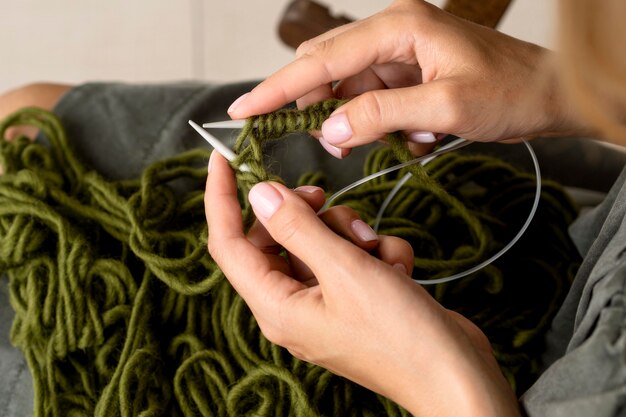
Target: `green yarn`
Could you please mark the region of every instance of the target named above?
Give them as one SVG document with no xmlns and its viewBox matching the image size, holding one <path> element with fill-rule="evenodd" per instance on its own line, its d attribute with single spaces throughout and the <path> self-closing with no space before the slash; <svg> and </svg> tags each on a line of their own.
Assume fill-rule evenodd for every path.
<svg viewBox="0 0 626 417">
<path fill-rule="evenodd" d="M 33 379 L 35 416 L 42 416 L 408 416 L 407 412 L 388 400 L 313 365 L 298 360 L 263 337 L 249 311 L 207 253 L 202 182 L 206 175 L 207 150 L 192 150 L 149 166 L 136 181 L 110 181 L 81 164 L 72 152 L 62 126 L 54 115 L 37 109 L 23 109 L 0 123 L 0 136 L 12 125 L 36 125 L 50 142 L 50 147 L 21 138 L 12 142 L 0 141 L 0 161 L 5 173 L 0 178 L 0 269 L 9 278 L 10 300 L 16 313 L 10 340 L 25 354 Z M 405 237 L 415 247 L 415 278 L 434 277 L 457 272 L 501 246 L 527 213 L 534 191 L 534 179 L 498 159 L 453 153 L 434 160 L 427 169 L 411 167 L 416 177 L 397 195 L 381 225 L 381 232 Z M 566 231 L 576 212 L 559 186 L 545 182 L 540 209 L 528 233 L 503 259 L 466 279 L 429 289 L 446 306 L 468 316 L 488 334 L 505 375 L 522 391 L 537 375 L 543 335 L 564 296 L 579 259 Z M 253 221 L 245 192 L 258 180 L 275 179 L 264 167 L 263 145 L 288 133 L 316 129 L 340 102 L 329 101 L 302 111 L 288 110 L 250 119 L 237 141 L 235 165 L 245 162 L 252 172 L 237 172 L 245 221 Z M 402 172 L 387 175 L 343 196 L 340 202 L 355 207 L 369 223 Z M 365 169 L 367 174 L 410 157 L 399 136 L 389 137 L 390 146 L 379 149 L 368 158 Z M 183 177 L 199 183 L 198 188 L 184 193 L 170 185 Z M 309 175 L 307 182 L 320 182 L 320 175 Z"/>
</svg>

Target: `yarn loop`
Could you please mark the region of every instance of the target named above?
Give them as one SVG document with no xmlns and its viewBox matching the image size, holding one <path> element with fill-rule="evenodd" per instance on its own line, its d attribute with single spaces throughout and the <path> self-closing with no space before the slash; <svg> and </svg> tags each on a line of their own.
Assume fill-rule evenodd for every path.
<svg viewBox="0 0 626 417">
<path fill-rule="evenodd" d="M 5 172 L 0 178 L 0 268 L 8 281 L 11 305 L 16 312 L 10 339 L 24 353 L 34 382 L 34 416 L 379 416 L 408 416 L 407 412 L 392 402 L 310 363 L 301 362 L 263 337 L 244 301 L 236 294 L 206 250 L 207 237 L 202 184 L 206 176 L 207 150 L 191 150 L 147 167 L 137 180 L 111 181 L 83 165 L 73 153 L 60 121 L 52 114 L 38 109 L 23 109 L 0 123 L 0 136 L 13 125 L 31 125 L 39 128 L 49 145 L 21 138 L 0 142 L 0 162 Z M 542 339 L 576 269 L 579 257 L 566 232 L 577 212 L 559 185 L 545 181 L 541 207 L 529 232 L 504 258 L 466 279 L 429 288 L 436 300 L 473 320 L 488 335 L 504 373 L 519 391 L 524 389 L 538 373 Z M 380 232 L 406 238 L 416 252 L 414 277 L 437 277 L 466 267 L 501 245 L 530 205 L 534 184 L 533 177 L 492 156 L 445 154 L 424 168 L 410 167 L 415 176 L 395 198 L 381 224 Z M 255 182 L 278 178 L 265 169 L 263 146 L 290 133 L 316 130 L 341 102 L 330 100 L 304 110 L 285 110 L 249 119 L 234 148 L 238 156 L 232 165 L 247 164 L 251 172 L 237 172 L 244 218 L 248 225 L 254 219 L 245 195 Z M 380 204 L 406 170 L 379 178 L 341 197 L 341 203 L 355 208 L 366 222 L 372 222 Z M 388 136 L 389 145 L 372 153 L 365 163 L 366 174 L 411 158 L 401 134 Z M 199 183 L 197 188 L 184 192 L 174 188 L 173 181 L 183 178 Z M 308 184 L 322 181 L 317 173 L 303 177 Z"/>
</svg>

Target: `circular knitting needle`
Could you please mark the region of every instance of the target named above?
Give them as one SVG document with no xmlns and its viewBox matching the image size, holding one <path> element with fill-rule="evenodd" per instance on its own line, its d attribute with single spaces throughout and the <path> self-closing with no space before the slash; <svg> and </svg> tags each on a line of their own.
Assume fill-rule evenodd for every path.
<svg viewBox="0 0 626 417">
<path fill-rule="evenodd" d="M 191 120 L 187 121 L 208 143 L 226 159 L 231 162 L 236 158 L 236 154 L 229 148 L 225 145 L 218 139 L 205 130 L 197 124 Z M 243 172 L 250 172 L 250 168 L 244 163 L 239 166 L 238 169 Z"/>
<path fill-rule="evenodd" d="M 241 129 L 244 127 L 246 120 L 227 120 L 225 121 L 221 121 L 205 123 L 201 126 L 204 128 L 225 129 Z"/>
</svg>

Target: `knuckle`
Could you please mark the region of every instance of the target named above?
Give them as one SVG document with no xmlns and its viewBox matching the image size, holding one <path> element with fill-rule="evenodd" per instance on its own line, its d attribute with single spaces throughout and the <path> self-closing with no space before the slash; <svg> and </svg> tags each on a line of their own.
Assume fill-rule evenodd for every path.
<svg viewBox="0 0 626 417">
<path fill-rule="evenodd" d="M 428 10 L 427 3 L 423 1 L 407 0 L 394 0 L 391 4 L 388 9 L 389 10 L 396 13 L 402 17 L 407 17 L 416 16 L 427 11 Z"/>
<path fill-rule="evenodd" d="M 298 59 L 309 59 L 323 74 L 325 79 L 329 82 L 333 81 L 330 61 L 329 57 L 334 47 L 335 41 L 333 37 L 322 41 L 306 41 L 297 49 L 302 51 L 297 55 Z"/>
<path fill-rule="evenodd" d="M 359 107 L 358 116 L 361 127 L 368 130 L 376 129 L 381 123 L 384 116 L 385 106 L 380 96 L 377 92 L 372 91 L 362 94 L 359 98 Z"/>
<path fill-rule="evenodd" d="M 344 205 L 334 206 L 329 209 L 323 214 L 329 218 L 336 219 L 353 218 L 351 217 L 358 218 L 359 216 L 355 210 L 347 206 Z"/>
<path fill-rule="evenodd" d="M 297 47 L 296 52 L 296 58 L 299 58 L 303 56 L 310 50 L 313 45 L 313 41 L 311 39 L 303 42 Z"/>
<path fill-rule="evenodd" d="M 334 43 L 334 37 L 330 37 L 330 38 L 320 41 L 314 43 L 308 50 L 304 55 L 315 55 L 323 57 L 327 55 L 330 50 L 332 50 Z"/>
<path fill-rule="evenodd" d="M 293 344 L 290 336 L 291 334 L 289 330 L 293 327 L 286 323 L 289 317 L 280 311 L 282 310 L 274 301 L 276 300 L 268 300 L 272 303 L 265 304 L 266 307 L 261 312 L 257 311 L 255 315 L 259 328 L 266 339 L 275 344 L 285 348 L 291 348 Z"/>
<path fill-rule="evenodd" d="M 452 84 L 446 84 L 439 89 L 439 100 L 443 115 L 445 115 L 445 123 L 448 128 L 448 131 L 453 133 L 458 132 L 466 117 L 467 110 L 463 103 L 462 97 L 463 95 L 460 88 Z"/>
<path fill-rule="evenodd" d="M 386 24 L 394 30 L 401 33 L 428 36 L 431 24 L 440 18 L 441 10 L 428 2 L 424 1 L 406 0 L 395 0 L 385 11 L 386 18 L 392 20 Z"/>
<path fill-rule="evenodd" d="M 268 229 L 275 240 L 283 246 L 288 247 L 291 241 L 295 239 L 306 229 L 309 222 L 316 216 L 312 209 L 304 200 L 298 199 L 290 199 L 290 201 L 281 208 L 271 219 L 268 225 Z"/>
<path fill-rule="evenodd" d="M 301 230 L 304 223 L 303 217 L 293 212 L 284 214 L 286 215 L 281 216 L 279 224 L 274 224 L 274 231 L 275 239 L 284 246 L 288 246 L 289 242 L 293 240 Z"/>
<path fill-rule="evenodd" d="M 323 59 L 333 47 L 334 41 L 333 37 L 323 40 L 317 40 L 316 38 L 309 40 L 305 41 L 298 47 L 296 51 L 296 55 L 298 58 L 309 57 L 318 57 L 321 59 Z"/>
<path fill-rule="evenodd" d="M 412 259 L 414 256 L 414 252 L 413 248 L 409 242 L 401 238 L 395 237 L 393 238 L 397 239 L 398 251 L 401 254 L 405 254 L 405 255 L 408 259 Z"/>
<path fill-rule="evenodd" d="M 300 360 L 308 362 L 312 362 L 309 360 L 308 360 L 307 356 L 300 351 L 294 348 L 288 348 L 287 350 L 291 355 Z"/>
<path fill-rule="evenodd" d="M 256 319 L 258 324 L 261 332 L 266 339 L 272 343 L 286 348 L 287 342 L 286 337 L 282 331 L 278 328 L 274 326 L 263 320 Z"/>
<path fill-rule="evenodd" d="M 223 244 L 219 243 L 216 238 L 212 237 L 210 233 L 209 236 L 207 244 L 207 248 L 210 255 L 218 264 L 222 257 L 222 252 Z"/>
<path fill-rule="evenodd" d="M 351 229 L 351 225 L 353 221 L 360 218 L 357 212 L 351 208 L 346 206 L 335 206 L 330 208 L 320 215 L 321 220 L 332 230 L 336 233 L 348 237 L 352 236 Z"/>
</svg>

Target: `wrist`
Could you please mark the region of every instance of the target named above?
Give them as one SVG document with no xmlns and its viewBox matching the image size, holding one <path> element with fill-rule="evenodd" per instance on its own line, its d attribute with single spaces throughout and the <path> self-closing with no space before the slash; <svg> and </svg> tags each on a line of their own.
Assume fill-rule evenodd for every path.
<svg viewBox="0 0 626 417">
<path fill-rule="evenodd" d="M 445 385 L 436 388 L 431 385 L 430 395 L 421 395 L 411 399 L 405 407 L 413 416 L 462 417 L 520 417 L 521 413 L 518 401 L 507 382 L 503 379 L 497 382 L 502 385 L 494 385 L 492 380 L 488 383 L 482 380 L 456 379 Z M 439 391 L 436 397 L 434 390 Z M 441 392 L 445 392 L 445 396 L 441 396 Z"/>
<path fill-rule="evenodd" d="M 403 397 L 394 399 L 414 416 L 497 417 L 519 417 L 521 414 L 518 401 L 513 391 L 503 375 L 491 351 L 487 353 L 467 345 L 454 343 L 457 348 L 445 349 L 446 355 L 441 355 L 442 349 L 439 349 L 438 359 L 420 367 L 420 373 L 403 380 L 410 382 L 402 385 L 407 389 L 397 392 Z"/>
<path fill-rule="evenodd" d="M 540 66 L 538 85 L 544 88 L 539 88 L 540 94 L 544 94 L 543 107 L 544 121 L 545 125 L 541 128 L 540 136 L 579 136 L 592 135 L 596 134 L 595 130 L 582 118 L 564 89 L 562 81 L 557 76 L 555 59 L 557 57 L 552 53 L 544 53 Z"/>
</svg>

